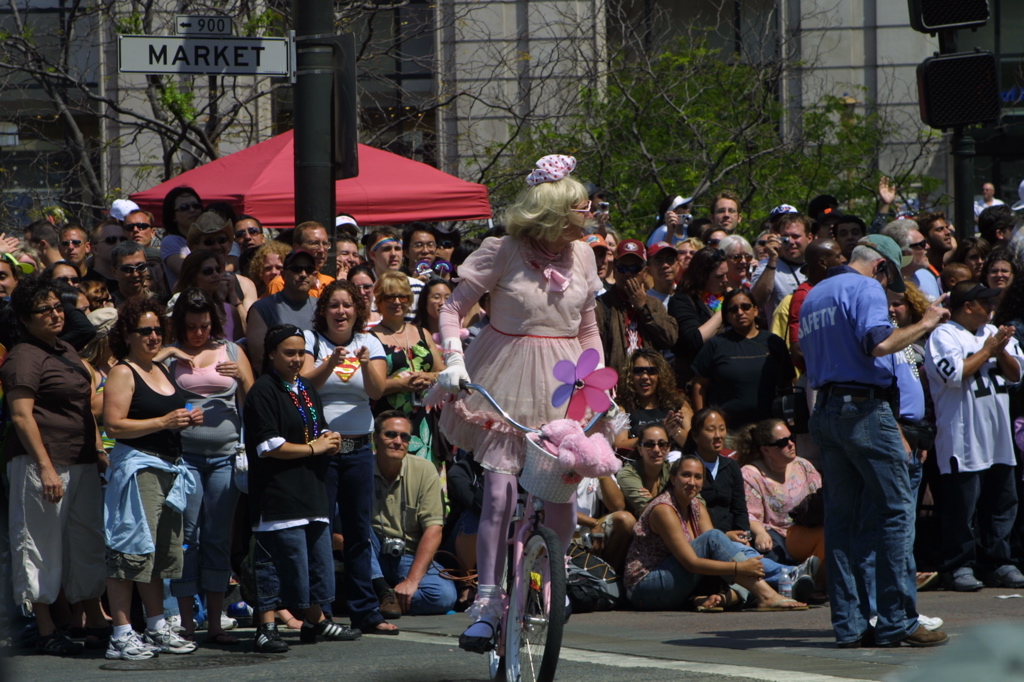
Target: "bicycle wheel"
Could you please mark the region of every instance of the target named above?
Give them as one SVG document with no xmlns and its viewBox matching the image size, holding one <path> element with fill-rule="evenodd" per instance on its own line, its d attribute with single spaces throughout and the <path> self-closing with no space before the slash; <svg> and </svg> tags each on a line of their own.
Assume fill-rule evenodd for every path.
<svg viewBox="0 0 1024 682">
<path fill-rule="evenodd" d="M 506 621 L 505 644 L 505 668 L 508 682 L 551 682 L 554 678 L 559 656 L 565 617 L 566 576 L 564 555 L 559 539 L 551 529 L 539 528 L 530 535 L 525 544 L 522 558 L 516 568 L 513 578 L 514 589 L 509 593 L 509 609 Z"/>
</svg>

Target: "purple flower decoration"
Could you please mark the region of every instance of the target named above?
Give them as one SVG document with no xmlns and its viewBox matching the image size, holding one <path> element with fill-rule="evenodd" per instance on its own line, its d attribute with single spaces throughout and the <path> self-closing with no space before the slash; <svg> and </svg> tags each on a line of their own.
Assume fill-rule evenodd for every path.
<svg viewBox="0 0 1024 682">
<path fill-rule="evenodd" d="M 554 391 L 551 404 L 556 408 L 569 401 L 565 418 L 577 421 L 583 420 L 588 408 L 594 412 L 604 412 L 610 408 L 611 400 L 606 392 L 617 384 L 618 374 L 613 368 L 596 369 L 600 361 L 600 353 L 594 349 L 585 349 L 576 364 L 568 360 L 562 360 L 556 363 L 553 372 L 555 378 L 563 384 Z"/>
</svg>

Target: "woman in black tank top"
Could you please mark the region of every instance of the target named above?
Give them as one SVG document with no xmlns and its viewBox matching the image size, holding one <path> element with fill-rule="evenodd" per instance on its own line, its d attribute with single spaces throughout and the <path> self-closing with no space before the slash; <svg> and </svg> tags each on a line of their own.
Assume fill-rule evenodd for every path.
<svg viewBox="0 0 1024 682">
<path fill-rule="evenodd" d="M 181 499 L 194 489 L 194 481 L 188 470 L 179 464 L 181 453 L 181 430 L 203 422 L 202 410 L 187 404 L 186 397 L 159 363 L 165 331 L 164 307 L 151 299 L 133 298 L 119 308 L 119 318 L 110 336 L 111 349 L 120 362 L 110 370 L 104 390 L 104 421 L 108 434 L 117 442 L 111 454 L 112 477 L 106 492 L 108 567 L 107 589 L 115 631 L 106 657 L 136 660 L 146 655 L 128 626 L 133 583 L 138 586 L 148 617 L 145 640 L 163 653 L 190 653 L 196 646 L 172 631 L 163 615 L 163 579 L 181 578 L 183 564 Z"/>
</svg>

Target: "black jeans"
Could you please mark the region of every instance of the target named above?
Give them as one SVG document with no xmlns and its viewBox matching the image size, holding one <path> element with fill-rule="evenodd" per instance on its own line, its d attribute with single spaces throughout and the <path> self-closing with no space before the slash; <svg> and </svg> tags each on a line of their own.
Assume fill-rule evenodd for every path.
<svg viewBox="0 0 1024 682">
<path fill-rule="evenodd" d="M 951 472 L 941 476 L 943 492 L 941 512 L 943 559 L 942 570 L 951 572 L 962 567 L 977 568 L 987 572 L 1011 562 L 1010 537 L 1016 517 L 1018 504 L 1015 477 L 1015 466 L 996 464 L 985 470 L 976 472 L 960 472 L 954 459 Z"/>
</svg>

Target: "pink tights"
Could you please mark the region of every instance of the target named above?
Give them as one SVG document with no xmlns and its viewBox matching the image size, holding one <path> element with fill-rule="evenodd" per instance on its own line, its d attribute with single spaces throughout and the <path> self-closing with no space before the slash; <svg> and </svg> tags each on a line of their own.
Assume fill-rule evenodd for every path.
<svg viewBox="0 0 1024 682">
<path fill-rule="evenodd" d="M 517 476 L 486 471 L 484 482 L 484 495 L 477 539 L 478 580 L 480 585 L 500 586 L 503 575 L 508 528 L 516 500 L 517 486 Z M 560 539 L 564 550 L 571 540 L 576 524 L 575 499 L 567 503 L 545 503 L 545 525 L 553 529 Z"/>
</svg>

